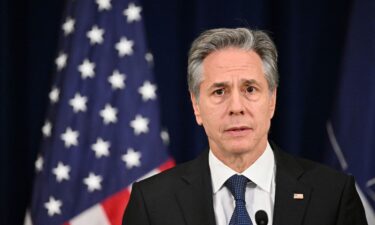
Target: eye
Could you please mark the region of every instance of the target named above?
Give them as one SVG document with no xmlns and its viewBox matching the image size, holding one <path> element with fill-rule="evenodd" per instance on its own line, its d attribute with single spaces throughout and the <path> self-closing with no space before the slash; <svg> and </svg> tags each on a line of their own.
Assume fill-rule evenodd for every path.
<svg viewBox="0 0 375 225">
<path fill-rule="evenodd" d="M 246 91 L 247 93 L 251 93 L 255 92 L 256 88 L 255 90 L 255 87 L 251 86 L 247 86 L 249 87 L 246 87 Z"/>
<path fill-rule="evenodd" d="M 224 95 L 225 91 L 224 89 L 218 89 L 214 91 L 213 94 L 219 96 L 220 96 Z"/>
</svg>

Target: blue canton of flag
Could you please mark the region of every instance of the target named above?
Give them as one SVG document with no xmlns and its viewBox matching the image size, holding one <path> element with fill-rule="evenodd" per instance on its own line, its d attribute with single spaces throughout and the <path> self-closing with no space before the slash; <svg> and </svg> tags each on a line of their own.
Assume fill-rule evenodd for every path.
<svg viewBox="0 0 375 225">
<path fill-rule="evenodd" d="M 374 14 L 375 10 L 375 1 L 371 0 L 357 0 L 353 5 L 353 12 L 350 24 L 342 70 L 342 74 L 336 106 L 331 120 L 328 121 L 327 126 L 328 136 L 331 142 L 330 159 L 331 164 L 336 164 L 343 170 L 354 175 L 357 182 L 357 188 L 366 211 L 366 215 L 368 224 L 375 224 L 375 156 L 375 18 Z"/>
<path fill-rule="evenodd" d="M 42 150 L 36 161 L 36 176 L 33 191 L 31 209 L 24 223 L 41 225 L 66 224 L 78 225 L 83 224 L 120 224 L 122 215 L 128 200 L 131 184 L 135 181 L 154 174 L 172 166 L 174 162 L 168 157 L 166 144 L 169 134 L 161 131 L 158 105 L 157 88 L 151 69 L 153 58 L 147 50 L 142 20 L 142 7 L 138 1 L 129 2 L 125 0 L 77 0 L 68 2 L 61 32 L 59 52 L 56 61 L 56 72 L 52 89 L 49 94 L 50 104 L 48 115 L 42 130 L 43 135 Z"/>
</svg>

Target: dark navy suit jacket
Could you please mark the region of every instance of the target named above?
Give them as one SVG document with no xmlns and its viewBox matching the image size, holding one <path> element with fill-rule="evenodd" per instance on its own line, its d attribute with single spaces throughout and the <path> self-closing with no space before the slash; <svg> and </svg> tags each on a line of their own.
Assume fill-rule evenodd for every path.
<svg viewBox="0 0 375 225">
<path fill-rule="evenodd" d="M 273 221 L 273 225 L 367 225 L 363 207 L 356 191 L 353 177 L 308 160 L 294 157 L 279 150 L 277 145 L 271 144 L 274 151 L 276 166 L 276 188 Z M 134 184 L 129 202 L 123 218 L 123 225 L 215 225 L 215 219 L 213 205 L 211 179 L 208 161 L 208 150 L 194 160 L 180 165 L 167 171 L 142 181 Z M 294 199 L 294 193 L 303 194 L 303 199 Z"/>
</svg>

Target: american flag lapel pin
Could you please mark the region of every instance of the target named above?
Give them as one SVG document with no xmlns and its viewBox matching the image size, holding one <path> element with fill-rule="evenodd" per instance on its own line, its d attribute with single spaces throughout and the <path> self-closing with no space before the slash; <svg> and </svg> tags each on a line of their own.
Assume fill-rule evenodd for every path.
<svg viewBox="0 0 375 225">
<path fill-rule="evenodd" d="M 294 193 L 293 198 L 293 199 L 298 200 L 303 200 L 304 198 L 304 194 L 300 193 Z"/>
</svg>

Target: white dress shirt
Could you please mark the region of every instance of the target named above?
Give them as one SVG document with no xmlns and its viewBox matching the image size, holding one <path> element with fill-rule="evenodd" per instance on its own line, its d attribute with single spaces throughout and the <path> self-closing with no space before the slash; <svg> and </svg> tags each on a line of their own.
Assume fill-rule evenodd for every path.
<svg viewBox="0 0 375 225">
<path fill-rule="evenodd" d="M 254 225 L 256 225 L 255 218 L 255 213 L 259 210 L 264 210 L 268 216 L 268 224 L 272 224 L 273 213 L 275 194 L 275 172 L 276 168 L 275 165 L 274 154 L 268 142 L 266 149 L 262 155 L 248 168 L 240 175 L 243 175 L 252 181 L 247 184 L 245 193 L 246 207 L 252 221 Z M 238 173 L 227 166 L 216 157 L 210 149 L 209 156 L 209 162 L 213 191 L 213 203 L 215 216 L 217 225 L 228 225 L 229 223 L 235 207 L 235 201 L 233 196 L 229 190 L 224 184 L 228 178 L 229 178 L 233 175 Z"/>
</svg>

